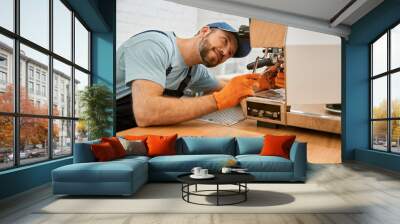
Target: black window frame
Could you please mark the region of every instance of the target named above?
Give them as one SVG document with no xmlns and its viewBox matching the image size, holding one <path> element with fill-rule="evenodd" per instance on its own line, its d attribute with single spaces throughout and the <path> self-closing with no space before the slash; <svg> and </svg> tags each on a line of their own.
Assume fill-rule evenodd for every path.
<svg viewBox="0 0 400 224">
<path fill-rule="evenodd" d="M 13 166 L 0 168 L 0 172 L 17 168 L 60 159 L 73 156 L 75 139 L 75 130 L 76 122 L 80 118 L 75 116 L 75 109 L 72 105 L 70 116 L 59 116 L 53 115 L 53 58 L 71 67 L 72 99 L 71 105 L 75 104 L 75 79 L 75 69 L 76 69 L 88 75 L 89 81 L 88 85 L 91 86 L 93 81 L 91 65 L 92 65 L 91 56 L 91 41 L 92 31 L 80 16 L 72 8 L 65 0 L 58 0 L 71 11 L 71 16 L 70 20 L 71 24 L 71 59 L 67 59 L 53 51 L 53 0 L 48 0 L 49 4 L 49 38 L 48 49 L 39 45 L 20 35 L 20 0 L 14 0 L 13 3 L 14 16 L 13 21 L 13 32 L 1 26 L 0 27 L 0 35 L 12 39 L 13 43 L 13 50 L 12 55 L 13 59 L 12 74 L 14 81 L 14 99 L 13 112 L 6 112 L 0 111 L 0 116 L 12 117 L 13 123 Z M 22 44 L 48 56 L 49 60 L 48 65 L 48 85 L 46 85 L 48 93 L 48 111 L 46 115 L 20 113 L 20 45 Z M 21 164 L 20 157 L 20 138 L 20 119 L 25 117 L 30 118 L 43 118 L 47 119 L 48 125 L 48 134 L 47 139 L 48 143 L 48 158 L 36 162 Z M 54 157 L 53 153 L 54 149 L 52 142 L 53 128 L 53 122 L 57 120 L 71 121 L 71 154 Z M 75 63 L 75 18 L 83 25 L 88 32 L 88 70 Z M 28 80 L 30 74 L 26 74 Z M 34 80 L 36 72 L 34 69 Z"/>
<path fill-rule="evenodd" d="M 369 120 L 370 129 L 369 127 L 370 134 L 369 136 L 370 150 L 383 152 L 395 154 L 400 154 L 400 152 L 393 152 L 392 150 L 391 121 L 400 121 L 400 117 L 392 117 L 391 104 L 391 87 L 391 77 L 400 71 L 400 67 L 391 69 L 391 33 L 392 29 L 400 25 L 400 21 L 397 21 L 388 28 L 382 33 L 369 43 L 369 90 L 370 88 L 369 95 L 370 103 L 369 110 L 370 110 L 369 114 L 370 122 Z M 386 118 L 373 118 L 373 82 L 374 80 L 382 77 L 386 77 L 387 93 L 387 104 L 386 106 L 387 114 Z M 385 72 L 379 74 L 373 75 L 373 44 L 378 40 L 386 34 L 387 36 L 387 68 Z M 386 121 L 387 130 L 386 133 L 387 137 L 386 140 L 387 150 L 385 151 L 374 148 L 373 127 L 373 121 Z"/>
</svg>

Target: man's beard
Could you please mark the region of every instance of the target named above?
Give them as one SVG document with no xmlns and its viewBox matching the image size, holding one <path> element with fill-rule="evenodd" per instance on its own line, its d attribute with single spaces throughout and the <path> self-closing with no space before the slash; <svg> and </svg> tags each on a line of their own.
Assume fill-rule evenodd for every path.
<svg viewBox="0 0 400 224">
<path fill-rule="evenodd" d="M 211 45 L 208 39 L 209 38 L 206 38 L 202 40 L 199 45 L 200 56 L 202 61 L 202 64 L 209 68 L 217 66 L 219 64 L 218 61 L 214 63 L 210 61 L 207 57 L 207 56 L 212 49 Z"/>
</svg>

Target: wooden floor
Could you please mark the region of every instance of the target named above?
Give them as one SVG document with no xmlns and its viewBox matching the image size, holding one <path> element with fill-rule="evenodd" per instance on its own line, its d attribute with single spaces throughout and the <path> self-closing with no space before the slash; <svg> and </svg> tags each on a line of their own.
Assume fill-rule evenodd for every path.
<svg viewBox="0 0 400 224">
<path fill-rule="evenodd" d="M 270 134 L 283 135 L 287 134 L 296 135 L 296 140 L 298 141 L 307 142 L 307 154 L 309 163 L 326 164 L 335 164 L 341 162 L 341 140 L 340 135 L 300 128 L 290 127 L 281 127 L 277 129 L 273 128 L 258 127 L 255 120 L 251 120 L 247 119 L 229 127 L 205 122 L 197 120 L 193 120 L 176 125 L 141 128 L 134 128 L 116 133 L 120 136 L 129 135 L 144 135 L 148 134 L 169 135 L 176 133 L 180 136 L 262 136 L 266 134 Z"/>
<path fill-rule="evenodd" d="M 351 223 L 370 224 L 374 223 L 383 224 L 400 224 L 400 174 L 379 169 L 356 163 L 347 163 L 345 164 L 335 164 L 327 165 L 313 164 L 309 166 L 308 177 L 308 183 L 315 183 L 324 187 L 349 202 L 355 202 L 364 204 L 361 213 L 347 214 L 235 214 L 43 214 L 33 213 L 38 209 L 54 200 L 49 186 L 43 186 L 31 191 L 0 202 L 0 223 L 9 224 L 15 223 L 40 224 L 65 224 L 69 223 L 78 224 L 92 224 L 96 223 L 113 224 L 181 224 L 220 224 L 225 223 L 229 224 L 292 223 L 303 223 L 307 224 L 320 223 L 338 223 L 342 224 Z"/>
</svg>

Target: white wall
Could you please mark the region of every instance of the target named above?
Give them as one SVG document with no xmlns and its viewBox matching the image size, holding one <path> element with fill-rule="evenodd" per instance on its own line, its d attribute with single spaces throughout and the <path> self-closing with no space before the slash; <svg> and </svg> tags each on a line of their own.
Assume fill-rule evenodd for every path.
<svg viewBox="0 0 400 224">
<path fill-rule="evenodd" d="M 197 31 L 197 9 L 195 8 L 161 0 L 117 0 L 117 48 L 126 40 L 133 35 L 146 30 L 153 29 L 167 31 L 174 31 L 178 36 L 185 37 L 193 36 Z"/>
<path fill-rule="evenodd" d="M 293 28 L 289 27 L 287 36 L 286 49 L 286 70 L 287 92 L 287 102 L 289 105 L 296 104 L 316 104 L 341 103 L 341 41 L 339 37 Z"/>
</svg>

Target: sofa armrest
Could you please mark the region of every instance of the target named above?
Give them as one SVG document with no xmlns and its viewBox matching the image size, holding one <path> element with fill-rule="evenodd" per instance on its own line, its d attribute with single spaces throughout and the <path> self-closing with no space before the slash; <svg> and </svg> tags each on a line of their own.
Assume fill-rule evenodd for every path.
<svg viewBox="0 0 400 224">
<path fill-rule="evenodd" d="M 100 143 L 100 140 L 93 140 L 95 141 L 91 141 L 79 143 L 75 143 L 74 146 L 73 159 L 73 163 L 78 163 L 95 162 L 96 160 L 91 150 L 91 145 Z"/>
<path fill-rule="evenodd" d="M 290 159 L 293 163 L 294 169 L 293 173 L 294 173 L 293 177 L 295 181 L 305 181 L 306 179 L 307 165 L 307 143 L 303 142 L 297 142 L 297 141 L 293 143 L 293 144 L 290 151 Z"/>
</svg>

